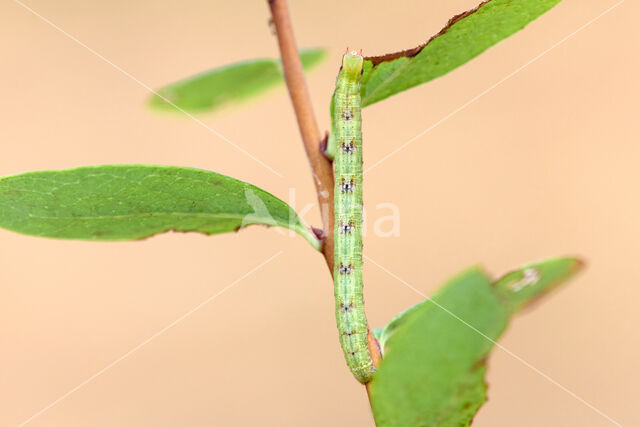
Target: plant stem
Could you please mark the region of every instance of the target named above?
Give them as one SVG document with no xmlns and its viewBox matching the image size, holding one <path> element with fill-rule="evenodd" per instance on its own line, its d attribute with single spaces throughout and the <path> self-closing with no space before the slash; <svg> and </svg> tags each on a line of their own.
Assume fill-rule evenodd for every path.
<svg viewBox="0 0 640 427">
<path fill-rule="evenodd" d="M 280 50 L 285 80 L 293 106 L 299 128 L 314 180 L 323 223 L 323 256 L 332 275 L 334 268 L 334 245 L 333 241 L 334 217 L 334 179 L 331 161 L 324 155 L 321 145 L 323 138 L 318 127 L 295 40 L 286 0 L 268 0 Z M 369 331 L 368 338 L 369 349 L 375 366 L 379 366 L 382 356 L 376 339 Z"/>
<path fill-rule="evenodd" d="M 333 272 L 334 257 L 333 252 L 333 190 L 333 173 L 331 161 L 323 154 L 321 149 L 322 135 L 318 127 L 294 37 L 293 31 L 286 0 L 268 0 L 269 5 L 275 27 L 280 50 L 285 80 L 292 103 L 315 184 L 323 225 L 323 253 L 330 271 Z"/>
</svg>

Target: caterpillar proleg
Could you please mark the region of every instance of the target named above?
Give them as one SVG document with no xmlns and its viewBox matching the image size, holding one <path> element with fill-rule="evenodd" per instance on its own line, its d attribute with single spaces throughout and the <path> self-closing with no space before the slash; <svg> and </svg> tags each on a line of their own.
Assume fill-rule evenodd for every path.
<svg viewBox="0 0 640 427">
<path fill-rule="evenodd" d="M 343 58 L 334 93 L 332 113 L 332 127 L 327 154 L 334 159 L 335 181 L 334 222 L 334 288 L 336 317 L 340 341 L 348 367 L 359 382 L 365 383 L 371 380 L 375 370 L 367 342 L 368 328 L 364 310 L 362 272 L 362 148 L 360 87 L 363 64 L 363 56 L 357 52 L 347 52 Z"/>
</svg>

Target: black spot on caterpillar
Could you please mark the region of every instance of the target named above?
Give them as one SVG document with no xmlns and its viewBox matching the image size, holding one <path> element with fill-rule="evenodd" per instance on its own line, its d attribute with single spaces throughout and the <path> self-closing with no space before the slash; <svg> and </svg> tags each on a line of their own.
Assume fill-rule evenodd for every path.
<svg viewBox="0 0 640 427">
<path fill-rule="evenodd" d="M 355 152 L 356 147 L 354 142 L 353 141 L 349 143 L 345 143 L 341 144 L 341 149 L 343 153 L 347 154 L 351 154 Z"/>
<path fill-rule="evenodd" d="M 355 228 L 355 226 L 353 222 L 348 222 L 350 223 L 341 223 L 339 227 L 340 233 L 345 234 L 349 234 L 353 232 Z"/>
<path fill-rule="evenodd" d="M 346 179 L 341 179 L 340 184 L 340 191 L 343 193 L 352 193 L 355 187 L 355 182 L 352 178 L 348 181 L 344 180 Z"/>
<path fill-rule="evenodd" d="M 347 121 L 351 120 L 353 117 L 354 116 L 352 111 L 349 109 L 345 109 L 342 114 L 341 116 L 342 120 Z"/>
<path fill-rule="evenodd" d="M 352 265 L 346 265 L 340 264 L 339 269 L 339 273 L 343 275 L 347 275 L 352 273 L 353 271 L 354 270 Z"/>
</svg>

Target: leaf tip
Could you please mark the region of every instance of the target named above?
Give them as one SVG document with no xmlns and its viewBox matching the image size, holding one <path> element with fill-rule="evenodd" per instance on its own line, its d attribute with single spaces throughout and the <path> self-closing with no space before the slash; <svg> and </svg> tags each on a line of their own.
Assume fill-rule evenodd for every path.
<svg viewBox="0 0 640 427">
<path fill-rule="evenodd" d="M 574 276 L 585 268 L 586 262 L 578 257 L 562 257 L 529 264 L 505 274 L 493 283 L 493 287 L 513 313 L 523 308 L 529 308 L 546 295 Z"/>
</svg>

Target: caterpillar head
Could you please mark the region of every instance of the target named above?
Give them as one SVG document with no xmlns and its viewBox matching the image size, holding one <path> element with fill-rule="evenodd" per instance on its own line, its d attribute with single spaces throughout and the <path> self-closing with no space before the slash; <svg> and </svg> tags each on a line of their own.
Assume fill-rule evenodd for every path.
<svg viewBox="0 0 640 427">
<path fill-rule="evenodd" d="M 363 56 L 361 52 L 353 51 L 347 51 L 343 57 L 342 64 L 342 68 L 345 72 L 350 73 L 361 73 L 363 66 Z"/>
</svg>

